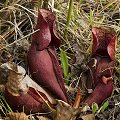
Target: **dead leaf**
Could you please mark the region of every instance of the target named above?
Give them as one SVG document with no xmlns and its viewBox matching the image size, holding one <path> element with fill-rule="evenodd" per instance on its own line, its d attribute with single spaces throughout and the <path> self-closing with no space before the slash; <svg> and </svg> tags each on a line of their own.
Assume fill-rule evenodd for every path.
<svg viewBox="0 0 120 120">
<path fill-rule="evenodd" d="M 25 113 L 21 112 L 22 113 L 9 113 L 9 116 L 10 120 L 29 120 Z"/>
<path fill-rule="evenodd" d="M 80 103 L 81 97 L 80 87 L 79 85 L 79 89 L 77 94 L 76 95 L 75 101 L 73 107 L 78 108 Z"/>
<path fill-rule="evenodd" d="M 87 104 L 83 104 L 83 106 L 78 108 L 73 107 L 68 104 L 65 102 L 61 100 L 57 100 L 56 111 L 56 115 L 55 120 L 75 120 L 78 115 L 82 112 L 86 111 L 90 108 L 89 107 Z"/>
<path fill-rule="evenodd" d="M 57 103 L 55 107 L 56 108 L 48 107 L 49 106 L 45 104 L 47 103 L 43 103 L 43 106 L 42 106 L 44 110 L 46 108 L 47 109 L 49 114 L 53 119 L 51 120 L 75 120 L 78 115 L 82 112 L 84 112 L 88 110 L 89 108 L 90 107 L 86 104 L 82 104 L 82 107 L 76 108 L 71 106 L 67 103 L 61 100 L 56 100 L 56 104 Z"/>
<path fill-rule="evenodd" d="M 40 120 L 51 120 L 47 118 L 42 116 L 38 116 L 36 117 Z"/>
<path fill-rule="evenodd" d="M 95 119 L 94 114 L 89 114 L 81 117 L 82 119 L 83 120 L 94 120 Z"/>
</svg>

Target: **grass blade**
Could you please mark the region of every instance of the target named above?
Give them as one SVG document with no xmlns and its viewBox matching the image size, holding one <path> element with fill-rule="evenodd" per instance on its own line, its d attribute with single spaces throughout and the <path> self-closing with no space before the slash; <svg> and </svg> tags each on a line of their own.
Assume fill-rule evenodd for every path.
<svg viewBox="0 0 120 120">
<path fill-rule="evenodd" d="M 40 8 L 38 9 L 42 8 L 42 6 L 43 0 L 40 0 L 40 4 L 38 8 Z"/>
<path fill-rule="evenodd" d="M 68 27 L 69 25 L 71 16 L 73 4 L 73 0 L 70 0 L 69 9 L 68 13 L 66 26 Z M 65 29 L 64 34 L 64 39 L 66 37 L 67 33 L 67 29 Z"/>
<path fill-rule="evenodd" d="M 5 99 L 4 96 L 1 96 L 2 99 L 6 105 L 9 111 L 10 112 L 14 112 L 12 110 Z"/>
<path fill-rule="evenodd" d="M 90 15 L 91 27 L 93 27 L 93 17 L 91 7 L 90 9 Z"/>
<path fill-rule="evenodd" d="M 100 24 L 99 23 L 97 27 L 100 27 L 101 22 L 102 24 L 105 18 L 105 15 L 100 22 Z"/>
<path fill-rule="evenodd" d="M 6 0 L 5 4 L 4 5 L 4 9 L 6 7 L 9 1 L 10 0 Z"/>
</svg>

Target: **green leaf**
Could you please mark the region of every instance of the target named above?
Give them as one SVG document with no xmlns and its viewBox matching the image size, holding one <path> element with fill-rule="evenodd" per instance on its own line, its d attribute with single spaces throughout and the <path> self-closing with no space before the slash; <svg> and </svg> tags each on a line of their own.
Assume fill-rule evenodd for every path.
<svg viewBox="0 0 120 120">
<path fill-rule="evenodd" d="M 68 85 L 68 80 L 70 77 L 70 73 L 68 73 L 68 61 L 67 56 L 63 50 L 61 49 L 60 48 L 61 61 L 62 64 L 65 77 L 65 84 Z"/>
<path fill-rule="evenodd" d="M 61 48 L 60 50 L 61 60 L 64 72 L 65 76 L 69 75 L 68 74 L 68 61 L 67 56 L 63 50 Z"/>
<path fill-rule="evenodd" d="M 98 104 L 96 103 L 92 105 L 92 113 L 94 114 L 98 108 Z"/>
<path fill-rule="evenodd" d="M 109 103 L 109 101 L 106 101 L 103 105 L 101 111 L 102 112 L 108 107 Z"/>
</svg>

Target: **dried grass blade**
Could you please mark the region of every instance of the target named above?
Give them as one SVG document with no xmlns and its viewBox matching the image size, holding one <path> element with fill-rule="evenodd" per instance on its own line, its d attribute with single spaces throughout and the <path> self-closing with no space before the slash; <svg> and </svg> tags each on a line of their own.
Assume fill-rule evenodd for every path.
<svg viewBox="0 0 120 120">
<path fill-rule="evenodd" d="M 113 0 L 110 2 L 105 6 L 104 7 L 102 10 L 100 10 L 98 14 L 100 14 L 102 12 L 111 5 L 117 1 L 118 0 Z"/>
</svg>

